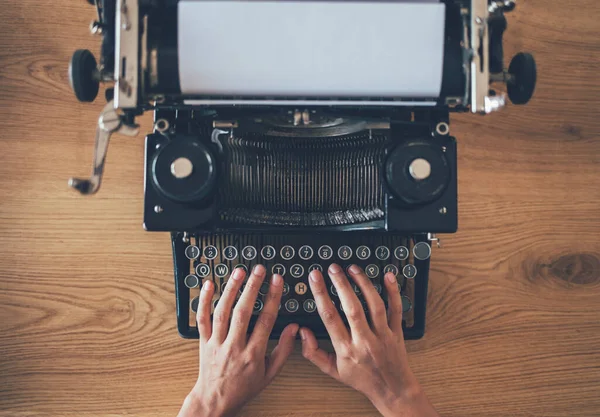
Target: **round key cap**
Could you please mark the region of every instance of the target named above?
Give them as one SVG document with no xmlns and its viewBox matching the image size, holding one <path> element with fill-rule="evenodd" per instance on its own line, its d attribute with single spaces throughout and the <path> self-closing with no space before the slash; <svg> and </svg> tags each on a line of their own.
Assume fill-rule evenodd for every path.
<svg viewBox="0 0 600 417">
<path fill-rule="evenodd" d="M 303 304 L 304 311 L 308 313 L 314 313 L 316 310 L 316 302 L 312 299 L 306 299 Z"/>
<path fill-rule="evenodd" d="M 207 264 L 201 263 L 196 266 L 196 273 L 198 276 L 203 278 L 208 276 L 211 273 L 210 268 Z"/>
<path fill-rule="evenodd" d="M 232 246 L 227 246 L 223 251 L 223 255 L 226 260 L 234 260 L 238 255 L 238 251 L 236 247 Z"/>
<path fill-rule="evenodd" d="M 244 271 L 247 275 L 248 271 L 248 267 L 246 265 L 242 264 L 237 264 L 234 269 L 234 270 L 236 269 L 240 269 L 244 270 Z"/>
<path fill-rule="evenodd" d="M 259 289 L 259 293 L 262 295 L 266 295 L 268 293 L 269 289 L 269 283 L 267 282 L 263 282 L 260 287 Z"/>
<path fill-rule="evenodd" d="M 295 251 L 293 247 L 288 245 L 286 245 L 281 248 L 280 254 L 281 256 L 284 260 L 291 260 L 295 255 Z"/>
<path fill-rule="evenodd" d="M 394 252 L 394 256 L 399 260 L 405 260 L 408 258 L 409 254 L 409 249 L 404 246 L 400 246 L 396 248 Z"/>
<path fill-rule="evenodd" d="M 283 287 L 283 291 L 282 295 L 284 296 L 289 294 L 290 288 L 289 284 L 286 282 L 284 282 Z"/>
<path fill-rule="evenodd" d="M 352 284 L 354 285 L 352 286 L 354 291 L 357 295 L 360 295 L 361 293 L 360 287 L 356 284 Z"/>
<path fill-rule="evenodd" d="M 341 246 L 338 250 L 338 257 L 343 260 L 347 260 L 351 258 L 352 256 L 352 250 L 349 246 L 345 245 L 343 246 Z"/>
<path fill-rule="evenodd" d="M 412 303 L 410 299 L 406 296 L 402 296 L 401 298 L 402 302 L 402 307 L 403 313 L 409 312 L 412 308 Z"/>
<path fill-rule="evenodd" d="M 262 300 L 258 299 L 254 302 L 253 312 L 256 313 L 260 312 L 263 308 L 263 304 Z"/>
<path fill-rule="evenodd" d="M 395 276 L 399 275 L 398 274 L 398 269 L 395 265 L 391 264 L 389 264 L 384 267 L 384 274 L 391 273 Z"/>
<path fill-rule="evenodd" d="M 309 268 L 309 273 L 313 271 L 313 270 L 317 270 L 322 272 L 323 270 L 322 266 L 319 264 L 312 264 Z"/>
<path fill-rule="evenodd" d="M 304 268 L 302 265 L 298 264 L 295 264 L 290 267 L 290 273 L 292 276 L 293 277 L 298 279 L 302 277 L 304 273 Z"/>
<path fill-rule="evenodd" d="M 296 294 L 300 295 L 304 295 L 308 290 L 308 288 L 307 284 L 300 282 L 295 285 L 295 290 Z"/>
<path fill-rule="evenodd" d="M 323 260 L 329 260 L 333 255 L 333 251 L 331 247 L 327 245 L 324 245 L 319 248 L 318 253 L 319 257 Z"/>
<path fill-rule="evenodd" d="M 199 283 L 199 280 L 197 276 L 195 275 L 189 275 L 184 278 L 184 283 L 189 289 L 198 287 Z"/>
<path fill-rule="evenodd" d="M 337 297 L 338 295 L 336 287 L 333 285 L 331 285 L 330 290 L 333 295 Z"/>
<path fill-rule="evenodd" d="M 272 268 L 272 273 L 281 275 L 282 277 L 285 275 L 286 271 L 285 267 L 281 264 L 274 264 Z"/>
<path fill-rule="evenodd" d="M 313 248 L 311 246 L 307 245 L 303 245 L 299 250 L 299 254 L 300 258 L 304 260 L 308 260 L 312 258 L 314 254 Z"/>
<path fill-rule="evenodd" d="M 220 278 L 222 278 L 228 275 L 229 271 L 229 269 L 227 265 L 223 264 L 217 264 L 215 267 L 215 275 Z"/>
<path fill-rule="evenodd" d="M 200 249 L 196 246 L 190 245 L 185 250 L 185 254 L 188 259 L 196 259 L 199 257 L 200 253 Z"/>
<path fill-rule="evenodd" d="M 210 245 L 205 247 L 203 252 L 205 257 L 210 260 L 212 260 L 216 258 L 218 254 L 218 251 L 216 247 L 212 245 Z"/>
<path fill-rule="evenodd" d="M 382 290 L 382 286 L 381 285 L 377 283 L 378 284 L 374 284 L 374 286 L 378 294 L 381 294 Z"/>
<path fill-rule="evenodd" d="M 372 279 L 374 279 L 378 277 L 379 273 L 379 268 L 378 266 L 374 264 L 369 264 L 365 269 L 365 271 L 368 277 Z"/>
<path fill-rule="evenodd" d="M 376 248 L 375 253 L 376 257 L 380 260 L 386 260 L 389 258 L 390 254 L 390 249 L 385 246 L 380 246 Z"/>
<path fill-rule="evenodd" d="M 413 248 L 413 254 L 416 259 L 420 260 L 424 260 L 428 259 L 431 255 L 431 246 L 426 242 L 418 242 Z"/>
<path fill-rule="evenodd" d="M 261 255 L 265 260 L 269 260 L 273 259 L 276 255 L 276 251 L 274 247 L 270 245 L 268 245 L 263 247 L 261 251 Z"/>
<path fill-rule="evenodd" d="M 197 312 L 199 303 L 199 297 L 194 297 L 190 302 L 190 309 L 195 313 Z"/>
<path fill-rule="evenodd" d="M 288 312 L 293 313 L 295 313 L 299 308 L 299 303 L 297 300 L 293 299 L 288 299 L 285 304 L 285 308 Z"/>
<path fill-rule="evenodd" d="M 403 269 L 403 275 L 408 279 L 412 279 L 416 276 L 417 272 L 417 268 L 413 265 L 411 264 L 407 264 Z"/>
<path fill-rule="evenodd" d="M 242 253 L 243 258 L 247 260 L 251 260 L 255 259 L 257 255 L 257 251 L 255 247 L 253 246 L 247 246 L 243 248 Z"/>
<path fill-rule="evenodd" d="M 368 259 L 371 255 L 371 251 L 370 251 L 369 247 L 365 246 L 366 245 L 362 245 L 358 247 L 356 251 L 356 254 L 359 259 L 364 260 Z"/>
</svg>

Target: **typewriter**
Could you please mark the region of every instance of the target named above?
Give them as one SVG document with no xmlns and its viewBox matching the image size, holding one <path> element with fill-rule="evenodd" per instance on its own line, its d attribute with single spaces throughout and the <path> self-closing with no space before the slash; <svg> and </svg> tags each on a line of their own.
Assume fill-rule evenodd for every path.
<svg viewBox="0 0 600 417">
<path fill-rule="evenodd" d="M 519 52 L 505 69 L 502 38 L 507 25 L 505 14 L 515 7 L 514 1 L 462 0 L 310 1 L 95 0 L 97 16 L 90 31 L 103 39 L 98 61 L 89 50 L 76 50 L 70 63 L 70 82 L 78 101 L 91 102 L 97 98 L 100 83 L 106 83 L 106 103 L 98 119 L 92 176 L 88 179 L 71 179 L 68 184 L 85 196 L 96 193 L 100 187 L 109 141 L 113 134 L 138 135 L 135 119 L 146 111 L 154 111 L 154 128 L 145 138 L 144 229 L 170 233 L 174 260 L 177 330 L 183 338 L 198 338 L 194 317 L 203 280 L 212 280 L 216 285 L 215 304 L 235 267 L 248 270 L 258 263 L 285 278 L 284 295 L 272 337 L 277 337 L 289 321 L 308 326 L 321 338 L 327 337 L 308 286 L 308 275 L 313 269 L 326 270 L 331 263 L 362 266 L 385 301 L 383 275 L 389 271 L 397 275 L 403 303 L 405 338 L 414 339 L 424 335 L 431 246 L 439 246 L 438 235 L 457 231 L 457 147 L 448 125 L 451 112 L 485 114 L 501 109 L 509 99 L 514 105 L 526 104 L 535 92 L 536 66 L 532 55 Z M 254 305 L 255 319 L 263 307 L 264 287 Z M 333 303 L 340 308 L 335 288 L 331 286 Z"/>
</svg>

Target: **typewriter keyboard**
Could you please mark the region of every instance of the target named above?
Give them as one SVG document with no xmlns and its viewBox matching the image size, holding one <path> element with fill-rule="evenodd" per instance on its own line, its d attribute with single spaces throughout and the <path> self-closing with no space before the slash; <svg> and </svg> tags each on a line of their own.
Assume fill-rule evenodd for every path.
<svg viewBox="0 0 600 417">
<path fill-rule="evenodd" d="M 385 274 L 391 272 L 396 275 L 403 305 L 403 320 L 406 327 L 413 326 L 415 318 L 415 284 L 426 271 L 420 271 L 418 263 L 430 258 L 431 248 L 427 242 L 413 243 L 408 237 L 383 234 L 346 232 L 340 233 L 305 235 L 215 235 L 193 236 L 182 246 L 185 257 L 183 264 L 190 266 L 180 273 L 185 288 L 180 293 L 188 292 L 188 297 L 178 296 L 178 304 L 188 303 L 188 325 L 194 328 L 200 288 L 205 280 L 213 280 L 216 289 L 213 304 L 213 310 L 231 275 L 236 268 L 242 268 L 248 272 L 259 263 L 266 267 L 268 277 L 276 273 L 284 277 L 284 289 L 278 321 L 287 323 L 297 321 L 299 316 L 320 322 L 308 281 L 309 273 L 316 269 L 322 271 L 333 301 L 343 317 L 343 310 L 336 291 L 327 274 L 329 264 L 336 263 L 346 269 L 353 264 L 359 265 L 370 279 L 377 292 L 387 301 L 387 296 L 383 280 Z M 258 316 L 264 305 L 264 299 L 270 287 L 266 278 L 254 305 L 254 314 Z M 349 279 L 366 312 L 367 306 L 359 287 Z"/>
</svg>

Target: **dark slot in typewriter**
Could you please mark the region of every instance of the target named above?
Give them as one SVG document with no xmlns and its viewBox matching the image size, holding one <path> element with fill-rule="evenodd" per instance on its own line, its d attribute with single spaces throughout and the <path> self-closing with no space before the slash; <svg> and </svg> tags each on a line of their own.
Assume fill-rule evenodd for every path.
<svg viewBox="0 0 600 417">
<path fill-rule="evenodd" d="M 273 338 L 291 321 L 313 328 L 318 337 L 327 337 L 308 286 L 308 275 L 313 269 L 326 270 L 331 263 L 361 266 L 385 301 L 384 274 L 395 273 L 402 298 L 406 339 L 424 335 L 430 255 L 438 234 L 457 231 L 457 158 L 455 138 L 450 135 L 449 116 L 451 112 L 491 113 L 505 106 L 507 96 L 513 104 L 526 104 L 535 92 L 536 64 L 531 54 L 518 53 L 505 70 L 502 39 L 506 26 L 505 12 L 514 9 L 514 1 L 461 0 L 321 1 L 95 0 L 98 19 L 91 24 L 92 33 L 103 35 L 99 63 L 89 50 L 76 50 L 70 65 L 70 81 L 79 101 L 95 101 L 101 83 L 107 83 L 105 106 L 98 120 L 92 177 L 70 180 L 70 185 L 84 195 L 99 191 L 109 140 L 114 133 L 135 136 L 140 130 L 134 119 L 146 111 L 154 111 L 154 130 L 146 137 L 144 226 L 147 231 L 170 231 L 174 258 L 177 329 L 184 338 L 198 338 L 194 317 L 203 280 L 216 283 L 215 304 L 235 268 L 249 270 L 259 263 L 285 278 L 284 294 Z M 254 305 L 256 319 L 267 291 L 266 283 Z M 328 282 L 334 304 L 342 310 L 334 287 Z M 494 83 L 506 85 L 507 95 L 492 88 Z"/>
</svg>

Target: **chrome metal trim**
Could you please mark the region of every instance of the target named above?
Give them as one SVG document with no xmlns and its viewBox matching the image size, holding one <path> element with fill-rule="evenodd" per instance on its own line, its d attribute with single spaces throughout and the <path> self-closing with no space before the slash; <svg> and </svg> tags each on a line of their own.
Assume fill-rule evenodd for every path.
<svg viewBox="0 0 600 417">
<path fill-rule="evenodd" d="M 489 38 L 488 21 L 489 13 L 487 0 L 471 0 L 470 19 L 470 44 L 471 60 L 470 71 L 471 93 L 471 111 L 474 113 L 486 113 L 486 98 L 488 94 L 489 86 Z"/>
<path fill-rule="evenodd" d="M 438 104 L 434 101 L 366 101 L 354 100 L 350 101 L 340 100 L 264 100 L 223 99 L 184 99 L 184 104 L 193 106 L 200 105 L 277 105 L 308 106 L 374 106 L 397 107 L 425 106 L 429 107 L 433 107 Z"/>
<path fill-rule="evenodd" d="M 115 94 L 114 101 L 115 109 L 126 109 L 137 108 L 138 104 L 138 83 L 140 58 L 139 55 L 139 7 L 138 0 L 117 0 L 116 19 L 115 78 L 116 82 L 115 87 Z"/>
</svg>

